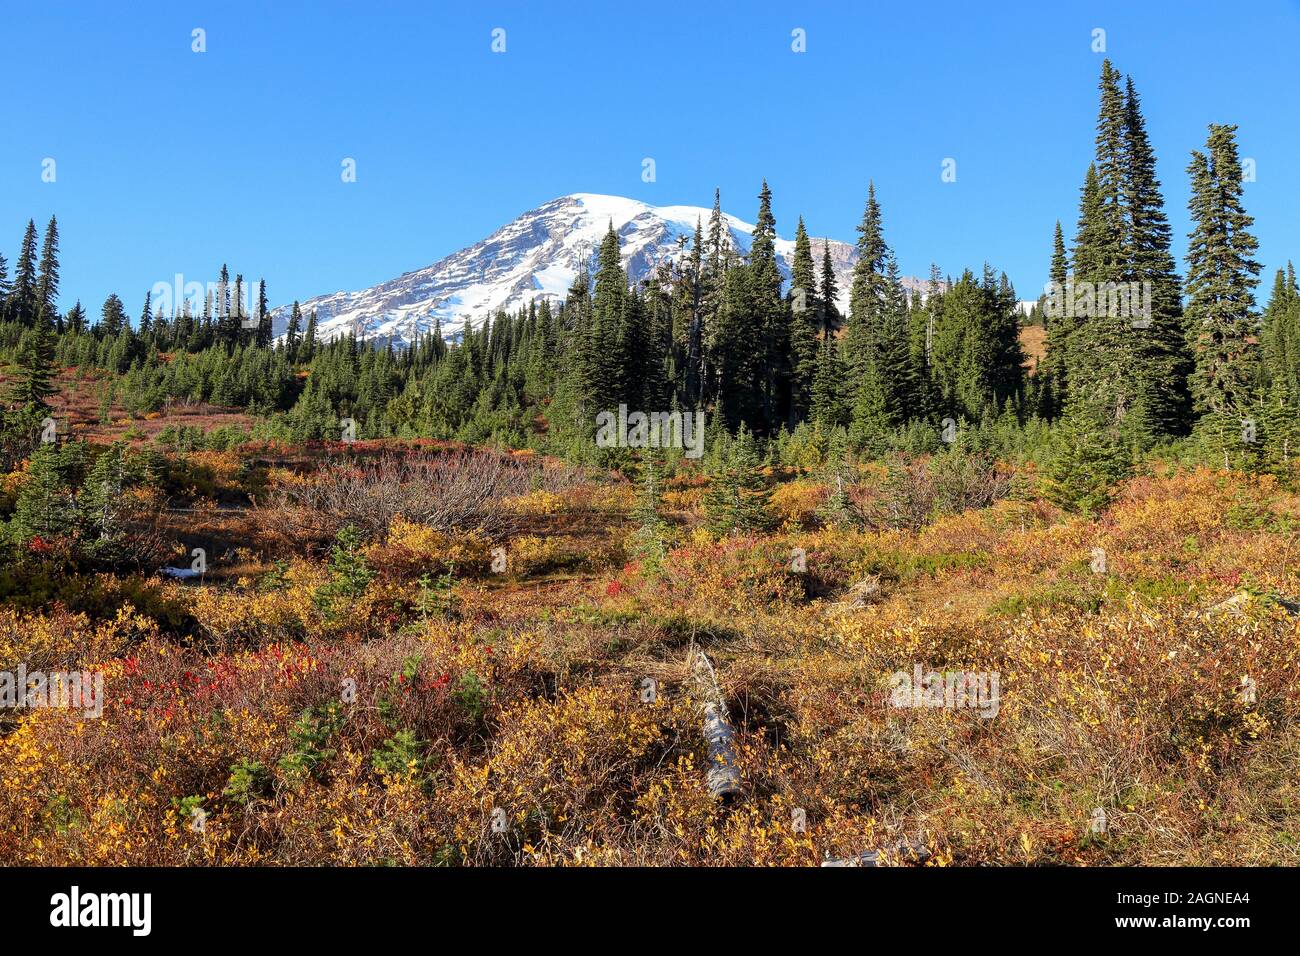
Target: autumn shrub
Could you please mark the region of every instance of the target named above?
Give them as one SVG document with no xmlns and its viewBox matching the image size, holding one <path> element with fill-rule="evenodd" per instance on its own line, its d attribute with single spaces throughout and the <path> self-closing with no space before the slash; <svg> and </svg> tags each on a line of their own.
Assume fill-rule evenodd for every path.
<svg viewBox="0 0 1300 956">
<path fill-rule="evenodd" d="M 509 568 L 515 574 L 524 575 L 544 573 L 571 564 L 575 557 L 567 550 L 563 541 L 551 536 L 525 535 L 511 539 L 508 544 Z"/>
<path fill-rule="evenodd" d="M 825 483 L 804 479 L 796 479 L 779 485 L 773 492 L 769 502 L 769 508 L 776 516 L 779 522 L 800 526 L 809 525 L 827 499 L 828 491 Z"/>
<path fill-rule="evenodd" d="M 323 576 L 314 567 L 296 564 L 283 569 L 283 586 L 258 587 L 188 588 L 178 584 L 174 586 L 188 601 L 189 610 L 195 620 L 197 635 L 204 646 L 228 652 L 243 649 L 253 649 L 287 640 L 302 639 L 316 623 L 316 611 L 312 598 L 319 588 L 325 586 Z"/>
<path fill-rule="evenodd" d="M 542 489 L 536 489 L 521 495 L 504 499 L 502 505 L 506 510 L 523 515 L 538 516 L 546 516 L 553 515 L 572 506 L 573 502 L 566 495 L 559 492 Z"/>
<path fill-rule="evenodd" d="M 926 458 L 894 458 L 889 464 L 889 470 L 869 520 L 878 527 L 917 529 L 938 515 L 987 507 L 1006 495 L 1010 489 L 1011 473 L 985 455 L 950 451 Z"/>
</svg>

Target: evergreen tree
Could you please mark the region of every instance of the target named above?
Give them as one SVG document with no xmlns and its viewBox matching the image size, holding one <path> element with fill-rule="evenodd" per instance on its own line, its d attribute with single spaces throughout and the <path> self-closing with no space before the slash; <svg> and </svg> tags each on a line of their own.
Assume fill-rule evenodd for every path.
<svg viewBox="0 0 1300 956">
<path fill-rule="evenodd" d="M 1300 419 L 1297 415 L 1296 398 L 1286 377 L 1278 377 L 1271 382 L 1267 399 L 1260 404 L 1259 426 L 1262 433 L 1264 458 L 1269 469 L 1289 484 L 1294 480 L 1292 464 L 1300 450 Z"/>
<path fill-rule="evenodd" d="M 848 411 L 844 400 L 846 392 L 846 376 L 839 343 L 831 337 L 822 338 L 819 348 L 819 356 L 812 389 L 810 414 L 811 420 L 827 432 L 839 426 L 846 426 L 848 422 Z"/>
<path fill-rule="evenodd" d="M 16 375 L 11 388 L 10 400 L 31 412 L 40 413 L 50 409 L 47 400 L 55 391 L 54 381 L 56 370 L 54 333 L 48 321 L 41 321 L 35 328 L 24 332 L 15 355 Z"/>
<path fill-rule="evenodd" d="M 128 483 L 128 474 L 125 442 L 119 441 L 100 454 L 91 468 L 77 497 L 78 518 L 82 526 L 81 539 L 89 555 L 97 560 L 113 563 L 120 559 L 127 532 L 123 493 Z"/>
<path fill-rule="evenodd" d="M 1259 264 L 1253 259 L 1258 243 L 1250 231 L 1254 221 L 1242 207 L 1242 172 L 1235 139 L 1235 126 L 1211 124 L 1205 152 L 1193 151 L 1189 169 L 1192 191 L 1189 206 L 1194 227 L 1188 239 L 1187 318 L 1195 356 L 1195 371 L 1190 382 L 1199 415 L 1198 430 L 1217 452 L 1237 444 L 1241 418 L 1247 417 L 1257 376 L 1258 349 L 1253 290 L 1258 283 Z"/>
<path fill-rule="evenodd" d="M 761 393 L 761 426 L 765 434 L 772 434 L 787 420 L 790 401 L 790 337 L 789 310 L 781 298 L 782 279 L 776 256 L 776 223 L 771 210 L 771 192 L 764 178 L 759 195 L 759 205 L 750 252 L 751 288 L 754 306 L 759 312 L 755 323 L 760 336 L 760 352 L 754 357 L 758 378 L 757 385 Z"/>
<path fill-rule="evenodd" d="M 59 280 L 59 265 L 58 260 L 59 242 L 56 218 L 52 216 L 46 228 L 39 264 L 39 273 L 35 289 L 35 322 L 53 325 L 58 319 L 57 303 Z"/>
<path fill-rule="evenodd" d="M 1071 280 L 1078 282 L 1092 282 L 1100 275 L 1105 275 L 1104 260 L 1106 253 L 1104 248 L 1108 241 L 1104 231 L 1103 214 L 1103 201 L 1095 162 L 1088 167 L 1080 194 L 1080 211 L 1071 256 L 1072 267 Z M 1077 316 L 1080 320 L 1086 316 Z"/>
<path fill-rule="evenodd" d="M 706 400 L 719 401 L 721 357 L 716 350 L 720 334 L 719 323 L 727 271 L 732 262 L 732 253 L 729 233 L 724 224 L 720 203 L 720 190 L 715 189 L 715 196 L 710 215 L 700 277 L 698 317 L 702 340 L 700 371 L 701 394 Z"/>
<path fill-rule="evenodd" d="M 332 619 L 339 613 L 340 605 L 351 603 L 362 596 L 375 576 L 363 551 L 361 534 L 355 526 L 349 525 L 339 531 L 331 548 L 330 569 L 331 579 L 316 589 L 312 601 L 327 619 Z"/>
<path fill-rule="evenodd" d="M 727 457 L 720 473 L 713 477 L 703 501 L 708 526 L 715 534 L 748 533 L 763 531 L 771 527 L 772 521 L 769 509 L 770 491 L 761 472 L 756 443 L 750 430 L 742 425 L 729 445 Z"/>
<path fill-rule="evenodd" d="M 124 330 L 128 328 L 128 322 L 123 304 L 117 294 L 110 294 L 104 303 L 101 312 L 101 321 L 99 327 L 104 336 L 117 336 Z"/>
<path fill-rule="evenodd" d="M 290 318 L 285 335 L 285 351 L 290 361 L 297 361 L 301 334 L 301 327 L 302 315 L 299 303 L 296 299 L 292 305 Z"/>
<path fill-rule="evenodd" d="M 233 292 L 230 298 L 230 305 L 223 319 L 217 324 L 217 339 L 232 348 L 244 342 L 247 337 L 244 327 L 245 314 L 243 305 L 244 295 L 244 284 L 242 274 L 236 274 Z"/>
<path fill-rule="evenodd" d="M 269 347 L 272 340 L 272 318 L 268 300 L 265 280 L 259 280 L 257 302 L 255 315 L 257 323 L 254 340 L 259 347 Z"/>
<path fill-rule="evenodd" d="M 705 338 L 703 301 L 704 291 L 704 242 L 701 222 L 698 217 L 684 279 L 677 286 L 680 295 L 678 311 L 685 314 L 683 371 L 683 397 L 687 408 L 697 407 L 703 397 L 705 370 L 704 344 Z"/>
<path fill-rule="evenodd" d="M 1274 382 L 1280 379 L 1285 380 L 1289 396 L 1300 396 L 1300 291 L 1297 287 L 1294 266 L 1290 262 L 1285 269 L 1278 269 L 1270 297 L 1262 318 L 1261 343 L 1263 381 Z"/>
<path fill-rule="evenodd" d="M 1070 401 L 1089 401 L 1110 422 L 1121 423 L 1128 443 L 1145 445 L 1159 435 L 1178 432 L 1187 416 L 1186 376 L 1191 367 L 1180 314 L 1179 283 L 1170 249 L 1170 232 L 1139 100 L 1130 77 L 1121 89 L 1120 76 L 1107 59 L 1102 66 L 1095 160 L 1084 183 L 1073 260 L 1072 286 L 1065 307 L 1072 309 L 1073 326 L 1068 336 L 1066 376 Z"/>
<path fill-rule="evenodd" d="M 829 337 L 840 331 L 842 320 L 837 307 L 838 288 L 830 253 L 830 244 L 826 241 L 823 245 L 823 253 L 821 271 L 821 288 L 818 300 L 819 336 L 824 339 Z"/>
<path fill-rule="evenodd" d="M 859 234 L 857 242 L 858 259 L 854 266 L 850 296 L 850 311 L 847 338 L 855 373 L 860 372 L 862 365 L 870 360 L 873 325 L 884 310 L 886 299 L 885 274 L 888 250 L 883 239 L 880 208 L 871 182 L 862 220 L 856 229 Z"/>
<path fill-rule="evenodd" d="M 87 328 L 87 322 L 86 313 L 79 300 L 78 300 L 67 314 L 65 318 L 65 327 L 74 334 L 79 335 L 84 333 Z"/>
<path fill-rule="evenodd" d="M 1054 417 L 1059 413 L 1068 391 L 1068 369 L 1071 363 L 1069 356 L 1070 340 L 1076 324 L 1072 311 L 1065 307 L 1067 286 L 1069 281 L 1069 263 L 1059 219 L 1055 225 L 1052 256 L 1049 271 L 1049 287 L 1046 322 L 1046 346 L 1040 374 L 1044 395 L 1040 405 L 1041 410 L 1047 417 Z"/>
<path fill-rule="evenodd" d="M 1109 408 L 1075 400 L 1055 427 L 1046 468 L 1045 494 L 1047 498 L 1065 509 L 1093 516 L 1099 514 L 1110 501 L 1117 486 L 1130 472 L 1130 462 L 1118 432 L 1118 426 L 1109 420 Z"/>
<path fill-rule="evenodd" d="M 32 453 L 28 465 L 26 477 L 17 498 L 14 515 L 10 525 L 10 533 L 19 544 L 25 545 L 35 536 L 48 543 L 54 539 L 69 535 L 73 532 L 76 515 L 75 503 L 68 474 L 70 452 L 54 443 L 40 443 Z"/>
<path fill-rule="evenodd" d="M 1193 366 L 1182 314 L 1180 281 L 1171 250 L 1171 229 L 1164 211 L 1164 202 L 1156 172 L 1154 152 L 1150 144 L 1133 80 L 1125 77 L 1124 177 L 1120 191 L 1128 229 L 1123 249 L 1126 265 L 1123 281 L 1142 291 L 1144 314 L 1130 324 L 1136 340 L 1142 368 L 1139 407 L 1146 424 L 1158 433 L 1171 434 L 1183 431 L 1191 408 L 1187 381 Z M 1150 306 L 1146 306 L 1148 288 L 1150 292 Z"/>
<path fill-rule="evenodd" d="M 1023 356 L 1019 344 L 1019 325 L 1014 292 L 1006 281 L 995 282 L 991 269 L 986 268 L 983 280 L 977 280 L 969 269 L 940 296 L 932 352 L 934 381 L 941 409 L 956 417 L 976 420 L 997 412 L 1008 400 L 1015 400 L 1023 385 Z"/>
<path fill-rule="evenodd" d="M 10 317 L 21 324 L 30 326 L 35 324 L 38 309 L 37 288 L 37 261 L 36 254 L 37 232 L 34 221 L 29 219 L 15 266 L 15 276 L 12 290 L 8 298 Z"/>
<path fill-rule="evenodd" d="M 141 336 L 147 336 L 150 332 L 152 320 L 151 309 L 151 292 L 147 291 L 139 322 L 137 328 Z"/>
<path fill-rule="evenodd" d="M 297 361 L 302 362 L 310 362 L 315 355 L 317 345 L 316 341 L 317 319 L 317 314 L 314 308 L 309 315 L 307 324 Z"/>
<path fill-rule="evenodd" d="M 582 358 L 582 393 L 594 411 L 615 411 L 626 398 L 631 382 L 628 375 L 629 356 L 626 345 L 631 304 L 627 276 L 622 267 L 619 238 L 611 222 L 601 246 L 592 300 L 591 323 L 587 330 L 586 351 Z"/>
<path fill-rule="evenodd" d="M 1126 129 L 1127 119 L 1124 98 L 1119 85 L 1120 75 L 1107 58 L 1103 63 L 1099 83 L 1100 101 L 1095 140 L 1097 197 L 1099 218 L 1097 232 L 1098 243 L 1092 250 L 1094 273 L 1104 281 L 1118 281 L 1123 271 L 1123 253 L 1126 211 L 1123 204 L 1124 186 L 1126 175 Z"/>
<path fill-rule="evenodd" d="M 768 355 L 762 327 L 767 310 L 762 291 L 757 287 L 754 271 L 749 265 L 724 265 L 721 296 L 717 313 L 711 322 L 713 337 L 710 346 L 710 357 L 716 392 L 716 415 L 725 426 L 733 429 L 744 423 L 761 427 L 765 422 L 765 361 Z"/>
<path fill-rule="evenodd" d="M 0 321 L 6 321 L 8 318 L 8 310 L 9 306 L 8 299 L 10 293 L 11 287 L 8 275 L 8 267 L 7 262 L 4 256 L 0 253 Z"/>
<path fill-rule="evenodd" d="M 850 432 L 858 448 L 878 444 L 886 431 L 904 422 L 916 404 L 916 374 L 911 365 L 906 294 L 899 278 L 897 265 L 883 238 L 881 216 L 873 185 L 869 185 L 867 204 L 859 227 L 858 258 L 854 270 L 848 328 L 846 335 L 847 364 L 853 393 Z"/>
<path fill-rule="evenodd" d="M 819 356 L 819 331 L 821 307 L 816 300 L 816 277 L 810 242 L 801 216 L 796 227 L 795 248 L 792 266 L 791 292 L 789 298 L 791 311 L 790 324 L 790 354 L 792 367 L 790 426 L 808 417 Z"/>
<path fill-rule="evenodd" d="M 630 538 L 628 553 L 641 562 L 644 570 L 651 574 L 659 574 L 667 555 L 667 536 L 670 528 L 661 516 L 661 499 L 660 478 L 663 454 L 655 449 L 647 449 L 641 460 L 642 477 L 640 493 L 632 515 L 637 525 Z"/>
<path fill-rule="evenodd" d="M 1073 254 L 1074 330 L 1071 335 L 1073 366 L 1066 371 L 1072 400 L 1087 401 L 1111 422 L 1123 421 L 1136 402 L 1138 381 L 1135 341 L 1129 319 L 1110 308 L 1110 295 L 1103 290 L 1117 287 L 1123 276 L 1124 213 L 1120 202 L 1124 172 L 1124 102 L 1118 75 L 1108 59 L 1103 62 L 1099 84 L 1100 102 L 1095 138 L 1096 158 L 1088 170 L 1081 193 L 1080 215 Z"/>
<path fill-rule="evenodd" d="M 215 313 L 210 315 L 212 319 L 218 326 L 222 326 L 226 321 L 231 309 L 231 303 L 229 281 L 229 273 L 227 265 L 223 263 L 219 275 L 217 293 L 217 298 L 215 304 Z"/>
</svg>

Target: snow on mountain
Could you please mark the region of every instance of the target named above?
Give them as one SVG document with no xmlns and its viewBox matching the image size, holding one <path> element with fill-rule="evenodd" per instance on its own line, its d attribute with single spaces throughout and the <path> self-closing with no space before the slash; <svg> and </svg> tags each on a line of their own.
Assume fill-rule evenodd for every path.
<svg viewBox="0 0 1300 956">
<path fill-rule="evenodd" d="M 593 269 L 601 241 L 611 223 L 620 237 L 623 263 L 633 283 L 646 277 L 659 263 L 686 255 L 698 220 L 707 229 L 710 209 L 692 206 L 654 206 L 622 197 L 581 193 L 556 198 L 522 215 L 479 242 L 430 265 L 364 290 L 323 295 L 301 303 L 304 317 L 316 309 L 319 337 L 329 339 L 355 331 L 359 339 L 389 340 L 401 346 L 439 325 L 445 338 L 456 339 L 468 323 L 475 325 L 500 310 L 513 311 L 534 299 L 562 300 L 585 259 Z M 829 242 L 838 285 L 840 310 L 846 313 L 856 247 L 833 240 L 812 239 L 814 260 L 820 270 L 823 244 Z M 723 213 L 733 247 L 742 255 L 749 252 L 753 225 Z M 782 272 L 788 280 L 794 240 L 777 239 L 776 248 Z M 291 308 L 284 305 L 273 312 L 275 334 L 283 334 Z M 909 287 L 921 287 L 920 280 L 908 279 Z"/>
</svg>

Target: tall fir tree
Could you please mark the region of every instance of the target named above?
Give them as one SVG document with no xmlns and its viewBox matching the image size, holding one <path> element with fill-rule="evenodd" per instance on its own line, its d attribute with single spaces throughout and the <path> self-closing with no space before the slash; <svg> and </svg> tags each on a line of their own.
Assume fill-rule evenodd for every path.
<svg viewBox="0 0 1300 956">
<path fill-rule="evenodd" d="M 8 273 L 8 266 L 7 261 L 4 256 L 0 253 L 0 321 L 4 321 L 8 320 L 9 296 L 11 289 Z"/>
<path fill-rule="evenodd" d="M 620 403 L 626 401 L 629 384 L 626 341 L 631 304 L 627 276 L 621 265 L 620 242 L 611 222 L 601 245 L 592 298 L 591 322 L 587 330 L 586 347 L 582 372 L 583 393 L 594 413 L 602 411 L 615 411 Z"/>
<path fill-rule="evenodd" d="M 15 264 L 15 273 L 12 290 L 9 297 L 10 304 L 10 318 L 24 325 L 31 326 L 35 323 L 38 310 L 37 287 L 37 232 L 34 221 L 29 219 Z"/>
<path fill-rule="evenodd" d="M 152 322 L 151 305 L 152 298 L 151 291 L 147 291 L 139 321 L 137 326 L 140 336 L 147 336 L 150 332 Z"/>
<path fill-rule="evenodd" d="M 1141 290 L 1144 312 L 1131 326 L 1138 344 L 1141 366 L 1139 406 L 1146 427 L 1158 434 L 1175 434 L 1183 431 L 1190 413 L 1190 394 L 1187 382 L 1193 366 L 1182 314 L 1181 285 L 1171 248 L 1171 229 L 1166 216 L 1155 160 L 1132 77 L 1125 77 L 1124 176 L 1120 190 L 1127 227 L 1123 248 L 1126 266 L 1122 280 Z"/>
<path fill-rule="evenodd" d="M 56 217 L 51 216 L 45 232 L 38 268 L 38 276 L 35 289 L 36 323 L 56 324 L 59 316 L 57 305 L 59 282 L 59 237 Z"/>
<path fill-rule="evenodd" d="M 789 311 L 781 296 L 782 279 L 776 256 L 776 222 L 771 210 L 772 192 L 764 178 L 761 186 L 758 212 L 752 236 L 750 259 L 754 305 L 760 312 L 756 322 L 760 338 L 761 351 L 755 358 L 758 375 L 757 385 L 761 393 L 762 421 L 756 425 L 767 434 L 773 434 L 788 418 L 787 411 L 790 400 L 790 344 Z"/>
<path fill-rule="evenodd" d="M 837 281 L 831 256 L 829 242 L 824 242 L 821 270 L 821 280 L 820 293 L 817 300 L 819 325 L 818 330 L 820 339 L 829 338 L 839 331 L 842 325 L 842 317 L 839 312 L 837 301 L 838 297 Z"/>
<path fill-rule="evenodd" d="M 1242 205 L 1242 171 L 1233 126 L 1211 124 L 1205 152 L 1193 151 L 1188 170 L 1192 182 L 1189 209 L 1194 226 L 1189 236 L 1186 314 L 1195 357 L 1195 370 L 1190 380 L 1199 418 L 1196 428 L 1204 440 L 1228 458 L 1243 434 L 1241 419 L 1249 416 L 1253 398 L 1251 391 L 1257 376 L 1258 349 L 1254 293 L 1260 266 L 1253 258 L 1259 244 L 1250 231 L 1253 221 Z"/>
<path fill-rule="evenodd" d="M 266 283 L 263 278 L 258 284 L 257 304 L 255 314 L 257 324 L 254 334 L 255 345 L 265 348 L 270 346 L 272 339 L 272 317 L 267 294 Z"/>
<path fill-rule="evenodd" d="M 302 331 L 302 314 L 299 302 L 295 299 L 292 304 L 290 317 L 285 335 L 285 351 L 291 363 L 297 360 Z"/>
<path fill-rule="evenodd" d="M 1148 446 L 1157 436 L 1176 432 L 1186 418 L 1187 391 L 1184 379 L 1191 365 L 1182 334 L 1178 287 L 1159 182 L 1137 95 L 1130 78 L 1121 86 L 1121 75 L 1107 59 L 1102 65 L 1095 159 L 1085 178 L 1074 250 L 1070 294 L 1064 303 L 1074 317 L 1066 365 L 1069 400 L 1086 402 L 1103 424 L 1119 426 L 1130 446 Z"/>
<path fill-rule="evenodd" d="M 1063 406 L 1068 390 L 1068 370 L 1071 363 L 1069 353 L 1071 337 L 1077 324 L 1071 310 L 1066 308 L 1067 296 L 1066 291 L 1069 280 L 1069 263 L 1060 220 L 1055 223 L 1052 255 L 1049 270 L 1049 288 L 1045 303 L 1046 343 L 1044 356 L 1039 367 L 1040 386 L 1042 390 L 1039 411 L 1046 417 L 1055 419 Z"/>
<path fill-rule="evenodd" d="M 899 277 L 897 265 L 883 237 L 881 210 L 875 195 L 874 184 L 869 184 L 868 198 L 858 230 L 858 259 L 854 268 L 848 326 L 845 339 L 848 371 L 852 381 L 851 435 L 858 448 L 879 448 L 889 430 L 903 423 L 915 407 L 915 373 L 911 366 L 906 295 Z"/>
<path fill-rule="evenodd" d="M 1262 364 L 1261 371 L 1261 383 L 1271 383 L 1280 379 L 1285 381 L 1288 397 L 1300 397 L 1300 290 L 1297 285 L 1294 267 L 1289 261 L 1287 267 L 1276 271 L 1273 287 L 1262 318 L 1261 339 Z"/>
<path fill-rule="evenodd" d="M 310 313 L 297 360 L 304 363 L 309 362 L 313 359 L 316 353 L 317 345 L 316 335 L 317 327 L 317 311 L 313 308 Z"/>
<path fill-rule="evenodd" d="M 817 301 L 816 277 L 811 245 L 801 216 L 796 227 L 794 255 L 791 270 L 791 290 L 788 297 L 790 305 L 791 414 L 789 422 L 791 426 L 808 417 L 819 356 L 819 331 L 821 307 Z"/>
</svg>

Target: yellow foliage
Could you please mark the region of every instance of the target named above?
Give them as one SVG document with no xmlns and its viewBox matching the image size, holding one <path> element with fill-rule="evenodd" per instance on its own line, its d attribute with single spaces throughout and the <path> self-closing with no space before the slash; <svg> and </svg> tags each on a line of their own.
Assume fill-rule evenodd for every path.
<svg viewBox="0 0 1300 956">
<path fill-rule="evenodd" d="M 484 563 L 488 559 L 490 544 L 482 535 L 475 533 L 449 533 L 438 531 L 426 525 L 412 522 L 398 515 L 391 523 L 385 548 L 375 547 L 369 552 L 377 564 L 391 558 L 420 565 L 447 565 L 453 563 L 459 566 Z"/>
<path fill-rule="evenodd" d="M 773 513 L 783 520 L 799 523 L 806 522 L 812 519 L 817 509 L 825 499 L 826 489 L 824 483 L 803 479 L 798 479 L 779 485 L 773 492 L 770 499 L 770 507 Z"/>
<path fill-rule="evenodd" d="M 565 496 L 557 492 L 540 489 L 536 489 L 523 495 L 505 498 L 502 502 L 502 506 L 508 511 L 523 515 L 551 515 L 565 509 L 567 505 Z"/>
</svg>

